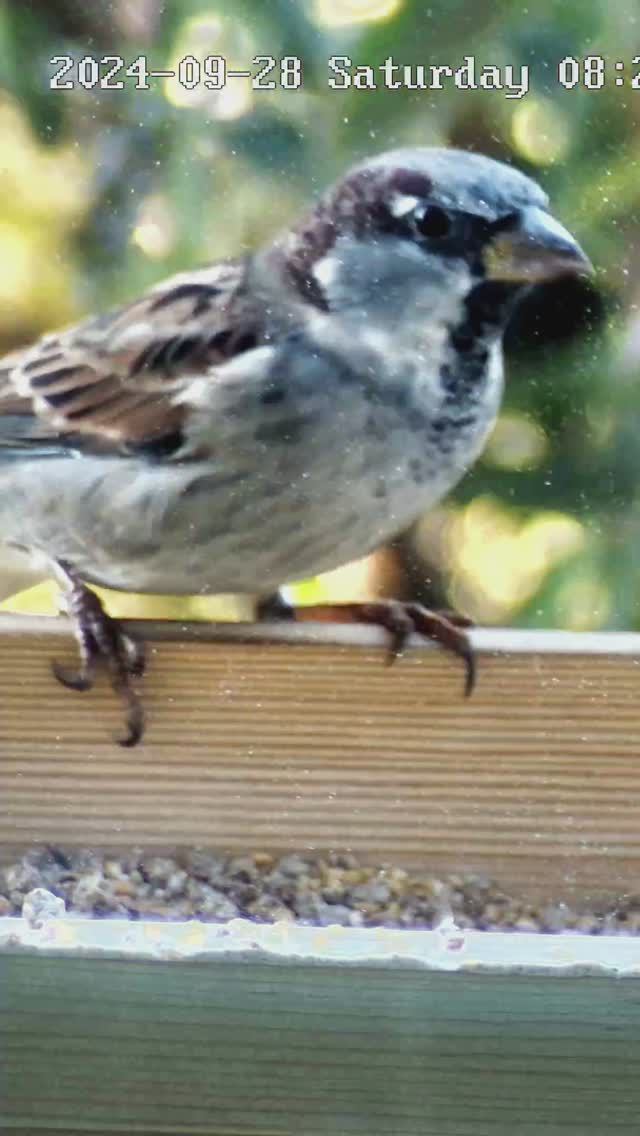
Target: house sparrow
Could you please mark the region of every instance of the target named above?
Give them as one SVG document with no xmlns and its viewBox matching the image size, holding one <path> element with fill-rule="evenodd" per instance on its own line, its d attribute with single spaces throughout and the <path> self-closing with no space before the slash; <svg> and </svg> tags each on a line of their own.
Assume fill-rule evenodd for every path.
<svg viewBox="0 0 640 1136">
<path fill-rule="evenodd" d="M 261 614 L 287 614 L 277 597 L 280 586 L 363 556 L 403 530 L 447 493 L 478 456 L 499 409 L 503 379 L 501 336 L 513 305 L 525 286 L 590 267 L 577 242 L 548 212 L 548 198 L 534 182 L 513 168 L 479 155 L 453 150 L 418 148 L 387 152 L 356 166 L 316 204 L 302 222 L 253 255 L 172 277 L 129 306 L 43 339 L 0 362 L 0 532 L 7 547 L 27 551 L 60 579 L 80 645 L 81 671 L 74 677 L 55 668 L 59 679 L 78 688 L 89 687 L 97 661 L 104 660 L 128 705 L 126 746 L 142 736 L 142 712 L 130 679 L 143 670 L 143 651 L 104 610 L 87 583 L 136 592 L 181 594 L 243 592 L 261 595 Z M 436 639 L 465 658 L 468 690 L 473 682 L 473 658 L 466 633 L 449 618 L 414 605 L 383 602 L 330 609 L 331 616 L 380 623 L 389 630 L 396 654 L 412 629 Z"/>
</svg>

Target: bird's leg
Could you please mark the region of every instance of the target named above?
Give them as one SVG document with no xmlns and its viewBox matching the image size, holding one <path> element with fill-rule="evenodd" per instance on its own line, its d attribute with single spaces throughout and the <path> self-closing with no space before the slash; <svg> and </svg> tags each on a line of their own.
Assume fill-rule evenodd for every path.
<svg viewBox="0 0 640 1136">
<path fill-rule="evenodd" d="M 143 737 L 144 717 L 141 704 L 131 679 L 142 676 L 145 666 L 144 647 L 124 632 L 119 622 L 107 614 L 98 596 L 85 585 L 67 562 L 55 562 L 56 576 L 62 588 L 65 607 L 73 625 L 80 656 L 79 672 L 73 673 L 54 661 L 52 667 L 54 675 L 64 685 L 79 692 L 89 690 L 93 684 L 97 666 L 102 662 L 107 666 L 113 690 L 123 699 L 126 711 L 126 733 L 118 742 L 125 747 L 132 747 Z"/>
<path fill-rule="evenodd" d="M 278 592 L 261 601 L 258 607 L 258 617 L 262 619 L 290 619 L 313 622 L 367 623 L 383 627 L 390 634 L 386 663 L 391 664 L 401 655 L 411 634 L 417 633 L 436 642 L 463 660 L 465 665 L 465 695 L 470 695 L 475 685 L 476 671 L 475 655 L 466 629 L 473 624 L 471 620 L 452 611 L 442 612 L 431 610 L 417 603 L 383 600 L 370 602 L 338 604 L 317 604 L 295 608 L 285 602 Z"/>
<path fill-rule="evenodd" d="M 279 590 L 273 593 L 258 599 L 256 606 L 256 618 L 260 621 L 281 621 L 296 620 L 296 609 L 285 599 Z"/>
</svg>

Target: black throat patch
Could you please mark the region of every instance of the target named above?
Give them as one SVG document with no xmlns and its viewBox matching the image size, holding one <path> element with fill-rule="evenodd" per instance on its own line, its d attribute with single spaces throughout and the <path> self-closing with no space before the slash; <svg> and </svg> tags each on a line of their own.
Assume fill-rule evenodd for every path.
<svg viewBox="0 0 640 1136">
<path fill-rule="evenodd" d="M 464 303 L 464 313 L 460 322 L 450 330 L 449 338 L 452 360 L 442 366 L 440 376 L 448 404 L 456 404 L 469 399 L 475 389 L 481 386 L 487 374 L 487 364 L 490 347 L 503 333 L 521 289 L 518 285 L 483 280 L 471 290 Z"/>
</svg>

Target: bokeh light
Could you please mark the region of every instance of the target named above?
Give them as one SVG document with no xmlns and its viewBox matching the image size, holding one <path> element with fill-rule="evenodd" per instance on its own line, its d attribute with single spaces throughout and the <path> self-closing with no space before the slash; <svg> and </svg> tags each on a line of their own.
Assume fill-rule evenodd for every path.
<svg viewBox="0 0 640 1136">
<path fill-rule="evenodd" d="M 318 25 L 328 27 L 346 27 L 361 24 L 368 24 L 389 21 L 401 10 L 403 0 L 314 0 L 313 12 L 314 20 Z"/>
<path fill-rule="evenodd" d="M 585 547 L 586 539 L 584 528 L 575 518 L 563 514 L 541 512 L 523 522 L 514 510 L 506 508 L 498 501 L 489 497 L 480 497 L 453 516 L 447 535 L 448 555 L 453 578 L 452 590 L 455 606 L 469 613 L 476 621 L 493 623 L 507 620 L 532 597 L 549 571 L 563 561 L 575 555 Z"/>
<path fill-rule="evenodd" d="M 547 439 L 540 425 L 527 416 L 513 412 L 501 414 L 487 443 L 483 460 L 490 464 L 500 468 L 518 470 L 534 468 L 542 462 L 548 449 Z"/>
<path fill-rule="evenodd" d="M 172 210 L 166 195 L 156 194 L 145 198 L 139 207 L 137 221 L 130 240 L 147 256 L 152 259 L 160 259 L 166 257 L 173 248 L 176 236 L 176 228 Z"/>
<path fill-rule="evenodd" d="M 539 166 L 550 165 L 566 158 L 571 144 L 571 133 L 569 123 L 561 108 L 550 100 L 530 95 L 516 107 L 513 113 L 511 128 L 512 139 L 516 150 L 522 157 Z"/>
<path fill-rule="evenodd" d="M 179 108 L 204 108 L 215 120 L 230 121 L 241 117 L 249 112 L 253 106 L 254 94 L 251 83 L 247 78 L 229 77 L 223 82 L 225 72 L 218 68 L 225 67 L 227 74 L 235 70 L 246 70 L 256 53 L 255 40 L 238 15 L 211 13 L 195 16 L 185 21 L 174 43 L 168 68 L 176 74 L 164 80 L 165 96 L 172 105 Z M 195 61 L 199 81 L 194 82 L 195 75 L 187 74 L 185 60 L 189 57 Z M 207 57 L 224 60 L 224 64 L 217 64 L 208 78 L 205 63 Z M 218 90 L 206 84 L 221 82 Z"/>
</svg>

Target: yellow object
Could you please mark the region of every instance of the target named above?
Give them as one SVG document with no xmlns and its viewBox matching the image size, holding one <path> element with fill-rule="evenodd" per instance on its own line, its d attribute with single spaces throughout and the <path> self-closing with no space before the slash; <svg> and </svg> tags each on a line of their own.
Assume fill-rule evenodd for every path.
<svg viewBox="0 0 640 1136">
<path fill-rule="evenodd" d="M 403 5 L 403 0 L 315 0 L 314 9 L 314 21 L 321 26 L 330 27 L 336 27 L 383 22 L 390 20 L 399 12 Z"/>
</svg>

